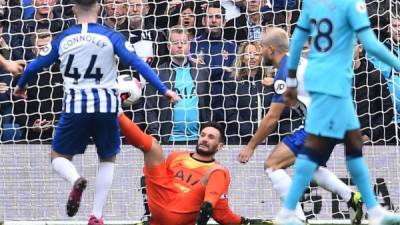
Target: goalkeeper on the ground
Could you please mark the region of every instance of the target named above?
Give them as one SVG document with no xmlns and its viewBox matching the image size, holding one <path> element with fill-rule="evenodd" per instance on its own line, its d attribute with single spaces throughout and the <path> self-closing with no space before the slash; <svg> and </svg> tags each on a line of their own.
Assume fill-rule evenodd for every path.
<svg viewBox="0 0 400 225">
<path fill-rule="evenodd" d="M 236 214 L 229 208 L 227 196 L 230 182 L 230 175 L 228 169 L 222 166 L 214 159 L 214 155 L 223 148 L 225 137 L 223 129 L 218 123 L 211 122 L 202 126 L 197 146 L 195 151 L 172 152 L 166 160 L 163 155 L 163 151 L 159 143 L 151 136 L 143 133 L 137 125 L 130 120 L 122 113 L 119 117 L 119 121 L 122 134 L 124 134 L 128 142 L 142 151 L 144 156 L 144 172 L 149 205 L 151 214 L 151 225 L 171 224 L 176 225 L 205 225 L 211 217 L 220 224 L 232 225 L 237 224 L 260 224 L 268 222 L 257 219 L 248 219 Z"/>
</svg>

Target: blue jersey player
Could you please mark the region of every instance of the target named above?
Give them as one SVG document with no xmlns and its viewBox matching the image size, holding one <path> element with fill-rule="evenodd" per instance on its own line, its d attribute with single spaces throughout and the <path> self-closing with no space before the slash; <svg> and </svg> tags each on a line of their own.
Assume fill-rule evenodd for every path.
<svg viewBox="0 0 400 225">
<path fill-rule="evenodd" d="M 77 213 L 83 191 L 87 183 L 86 179 L 80 176 L 71 161 L 74 155 L 84 153 L 90 137 L 94 141 L 100 161 L 95 186 L 95 192 L 93 209 L 88 225 L 103 225 L 102 212 L 106 201 L 107 195 L 112 183 L 115 159 L 120 150 L 120 132 L 118 120 L 118 114 L 120 103 L 117 87 L 117 68 L 115 55 L 119 56 L 121 62 L 135 68 L 154 86 L 163 94 L 173 102 L 179 99 L 176 94 L 167 88 L 158 78 L 151 68 L 135 54 L 134 50 L 121 34 L 96 23 L 98 6 L 97 0 L 76 0 L 73 8 L 77 18 L 78 24 L 64 31 L 50 44 L 41 52 L 39 57 L 29 64 L 19 82 L 14 94 L 20 97 L 25 97 L 26 87 L 27 82 L 35 76 L 43 68 L 49 66 L 59 58 L 61 62 L 60 67 L 63 74 L 64 82 L 64 103 L 63 112 L 55 132 L 52 147 L 51 157 L 54 170 L 73 185 L 67 204 L 67 214 L 72 217 Z"/>
<path fill-rule="evenodd" d="M 359 123 L 352 100 L 351 90 L 353 79 L 352 61 L 356 35 L 369 54 L 392 66 L 395 70 L 400 71 L 400 61 L 381 43 L 377 39 L 370 27 L 366 6 L 364 0 L 304 0 L 303 9 L 295 31 L 290 49 L 289 72 L 286 82 L 288 87 L 286 94 L 287 102 L 292 105 L 296 100 L 297 94 L 296 71 L 303 46 L 307 39 L 311 35 L 311 48 L 308 58 L 308 65 L 305 70 L 304 81 L 305 89 L 310 93 L 312 101 L 307 114 L 305 129 L 308 134 L 302 152 L 296 160 L 295 173 L 291 186 L 284 202 L 284 206 L 277 218 L 278 224 L 297 224 L 301 222 L 294 217 L 294 210 L 298 201 L 319 165 L 325 164 L 336 144 L 341 142 L 345 144 L 346 163 L 352 178 L 362 195 L 368 210 L 370 224 L 400 224 L 400 217 L 384 210 L 378 203 L 371 187 L 367 166 L 362 156 L 362 140 L 359 128 Z"/>
<path fill-rule="evenodd" d="M 280 28 L 272 28 L 263 35 L 263 55 L 265 59 L 272 62 L 277 69 L 274 81 L 274 88 L 275 92 L 273 96 L 271 105 L 267 113 L 256 132 L 249 142 L 240 152 L 238 159 L 241 163 L 247 163 L 250 158 L 255 152 L 257 145 L 264 141 L 266 137 L 272 133 L 277 125 L 286 106 L 283 95 L 286 89 L 286 85 L 285 81 L 288 73 L 288 56 L 289 40 L 287 32 Z M 283 200 L 289 189 L 291 180 L 285 169 L 293 165 L 294 161 L 301 150 L 306 136 L 303 126 L 292 133 L 284 137 L 281 143 L 278 143 L 265 162 L 264 167 L 266 175 L 270 178 L 273 188 L 277 193 L 279 197 Z M 317 168 L 316 172 L 313 179 L 321 187 L 331 192 L 338 194 L 341 198 L 347 202 L 352 223 L 356 225 L 361 223 L 362 214 L 362 204 L 359 193 L 355 193 L 326 167 L 322 166 Z M 304 117 L 310 102 L 310 96 L 304 89 L 302 80 L 305 66 L 308 62 L 303 58 L 301 63 L 297 72 L 299 79 L 299 89 L 298 104 L 292 108 Z M 301 220 L 306 220 L 303 210 L 298 202 L 295 210 L 296 216 Z"/>
</svg>

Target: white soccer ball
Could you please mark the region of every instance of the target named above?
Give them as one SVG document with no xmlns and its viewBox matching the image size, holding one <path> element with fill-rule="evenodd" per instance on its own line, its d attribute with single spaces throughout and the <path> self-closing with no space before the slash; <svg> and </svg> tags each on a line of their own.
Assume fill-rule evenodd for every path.
<svg viewBox="0 0 400 225">
<path fill-rule="evenodd" d="M 123 108 L 124 107 L 129 107 L 139 100 L 142 95 L 142 87 L 141 82 L 137 79 L 129 75 L 121 75 L 117 77 L 118 85 L 119 92 Z"/>
</svg>

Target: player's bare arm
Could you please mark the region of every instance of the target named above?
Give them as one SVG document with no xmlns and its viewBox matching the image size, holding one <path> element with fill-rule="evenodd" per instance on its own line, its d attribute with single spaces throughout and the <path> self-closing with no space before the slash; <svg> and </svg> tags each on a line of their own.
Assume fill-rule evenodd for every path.
<svg viewBox="0 0 400 225">
<path fill-rule="evenodd" d="M 261 123 L 256 133 L 245 147 L 241 151 L 237 159 L 242 163 L 246 163 L 253 154 L 257 145 L 264 141 L 266 137 L 272 133 L 278 122 L 285 107 L 282 96 L 286 89 L 285 80 L 287 76 L 287 68 L 282 66 L 287 64 L 286 63 L 289 42 L 288 41 L 287 32 L 282 32 L 272 29 L 264 35 L 262 40 L 263 46 L 262 54 L 265 60 L 270 60 L 277 69 L 277 72 L 275 76 L 274 85 L 275 93 L 273 96 L 269 111 Z"/>
<path fill-rule="evenodd" d="M 238 159 L 241 163 L 247 163 L 250 159 L 251 157 L 254 153 L 256 147 L 265 140 L 267 136 L 271 134 L 275 128 L 279 120 L 282 113 L 285 108 L 285 104 L 279 103 L 272 103 L 270 108 L 266 116 L 265 116 L 256 132 L 247 145 L 243 148 L 241 150 L 239 154 Z"/>
</svg>

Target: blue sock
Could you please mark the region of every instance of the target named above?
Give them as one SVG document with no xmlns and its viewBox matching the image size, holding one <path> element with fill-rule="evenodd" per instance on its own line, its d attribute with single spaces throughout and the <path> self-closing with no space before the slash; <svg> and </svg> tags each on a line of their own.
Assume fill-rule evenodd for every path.
<svg viewBox="0 0 400 225">
<path fill-rule="evenodd" d="M 367 166 L 363 158 L 364 157 L 360 157 L 352 158 L 348 157 L 346 161 L 348 169 L 350 173 L 354 183 L 355 183 L 361 193 L 363 199 L 366 204 L 367 209 L 371 209 L 377 205 L 377 202 L 376 197 L 373 191 Z"/>
<path fill-rule="evenodd" d="M 314 162 L 310 160 L 307 156 L 299 154 L 297 158 L 295 164 L 295 171 L 291 185 L 288 193 L 285 199 L 284 204 L 284 208 L 291 210 L 294 210 L 302 195 L 312 179 L 318 165 Z"/>
</svg>

